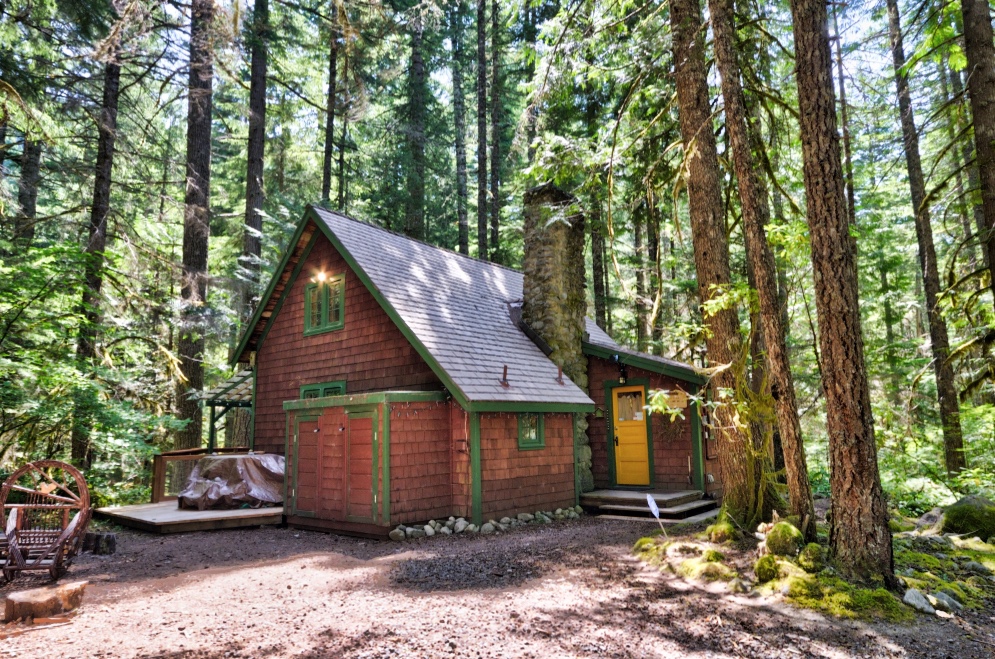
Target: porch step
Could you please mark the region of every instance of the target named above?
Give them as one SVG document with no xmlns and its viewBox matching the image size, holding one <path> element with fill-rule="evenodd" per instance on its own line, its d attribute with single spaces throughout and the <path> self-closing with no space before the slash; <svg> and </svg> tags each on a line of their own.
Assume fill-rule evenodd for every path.
<svg viewBox="0 0 995 659">
<path fill-rule="evenodd" d="M 684 504 L 702 500 L 703 492 L 696 490 L 691 490 L 672 492 L 654 492 L 647 490 L 628 490 L 604 489 L 581 494 L 580 501 L 581 505 L 588 508 L 598 508 L 609 505 L 634 506 L 646 511 L 646 495 L 651 494 L 653 498 L 661 509 L 675 507 Z"/>
<path fill-rule="evenodd" d="M 716 508 L 715 501 L 708 499 L 700 499 L 673 506 L 660 508 L 660 517 L 667 519 L 683 519 Z M 606 504 L 598 507 L 600 511 L 608 511 L 650 517 L 652 514 L 647 505 Z"/>
</svg>

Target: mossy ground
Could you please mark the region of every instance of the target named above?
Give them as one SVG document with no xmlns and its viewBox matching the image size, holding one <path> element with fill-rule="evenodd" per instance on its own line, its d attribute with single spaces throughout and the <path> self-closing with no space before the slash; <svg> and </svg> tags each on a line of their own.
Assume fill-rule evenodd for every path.
<svg viewBox="0 0 995 659">
<path fill-rule="evenodd" d="M 867 620 L 884 620 L 892 622 L 911 621 L 916 614 L 885 588 L 870 589 L 853 585 L 826 571 L 817 575 L 813 575 L 805 573 L 789 575 L 770 582 L 762 588 L 768 592 L 781 592 L 787 601 L 799 606 L 816 610 L 837 617 Z"/>
<path fill-rule="evenodd" d="M 798 557 L 767 555 L 756 562 L 757 590 L 762 593 L 781 595 L 789 603 L 841 618 L 903 622 L 913 620 L 918 614 L 900 601 L 900 595 L 879 587 L 865 587 L 849 583 L 838 576 L 828 559 L 825 543 L 806 545 Z M 907 588 L 916 588 L 929 596 L 943 591 L 968 608 L 979 610 L 990 608 L 995 600 L 995 581 L 969 567 L 970 562 L 980 563 L 995 574 L 995 545 L 973 538 L 922 536 L 903 531 L 894 536 L 895 571 Z M 633 551 L 643 560 L 686 578 L 712 581 L 739 578 L 735 565 L 742 565 L 751 550 L 743 544 L 723 543 L 722 552 L 715 549 L 708 532 L 697 536 L 697 541 L 684 537 L 664 538 L 657 532 L 636 542 Z M 750 575 L 746 567 L 746 582 Z"/>
</svg>

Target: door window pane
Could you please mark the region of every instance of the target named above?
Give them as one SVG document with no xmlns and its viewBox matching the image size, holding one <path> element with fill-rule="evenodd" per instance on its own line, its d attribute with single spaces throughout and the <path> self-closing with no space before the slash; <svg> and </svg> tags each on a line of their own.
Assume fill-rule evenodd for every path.
<svg viewBox="0 0 995 659">
<path fill-rule="evenodd" d="M 642 421 L 644 412 L 643 407 L 643 395 L 641 391 L 625 392 L 617 394 L 617 418 L 619 422 L 632 421 Z"/>
</svg>

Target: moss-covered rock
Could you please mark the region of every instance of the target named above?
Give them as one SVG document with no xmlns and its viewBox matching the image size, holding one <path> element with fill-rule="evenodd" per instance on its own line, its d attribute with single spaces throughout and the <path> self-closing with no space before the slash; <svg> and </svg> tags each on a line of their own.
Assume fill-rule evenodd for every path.
<svg viewBox="0 0 995 659">
<path fill-rule="evenodd" d="M 798 552 L 802 544 L 804 539 L 800 531 L 793 525 L 787 522 L 778 522 L 768 533 L 766 539 L 766 544 L 767 548 L 772 554 L 784 556 L 795 556 Z"/>
<path fill-rule="evenodd" d="M 677 573 L 686 578 L 713 581 L 719 580 L 728 581 L 736 576 L 736 572 L 731 568 L 721 562 L 711 561 L 706 561 L 703 556 L 686 560 L 677 565 Z"/>
<path fill-rule="evenodd" d="M 764 583 L 772 581 L 780 577 L 780 570 L 776 558 L 771 555 L 765 555 L 756 561 L 754 568 L 755 574 L 759 583 Z"/>
<path fill-rule="evenodd" d="M 798 565 L 806 571 L 810 573 L 816 573 L 821 571 L 825 566 L 825 551 L 823 547 L 816 543 L 808 543 L 801 551 L 798 556 L 797 561 Z"/>
<path fill-rule="evenodd" d="M 703 561 L 708 562 L 720 562 L 724 560 L 724 555 L 718 551 L 713 549 L 706 549 L 703 553 L 701 557 Z"/>
<path fill-rule="evenodd" d="M 966 496 L 945 510 L 942 525 L 942 532 L 949 533 L 968 534 L 977 536 L 986 541 L 995 537 L 995 503 L 983 497 L 977 496 Z"/>
<path fill-rule="evenodd" d="M 719 544 L 734 540 L 738 537 L 738 533 L 734 525 L 726 519 L 719 519 L 716 523 L 711 525 L 706 528 L 705 533 L 707 539 L 711 542 Z"/>
</svg>

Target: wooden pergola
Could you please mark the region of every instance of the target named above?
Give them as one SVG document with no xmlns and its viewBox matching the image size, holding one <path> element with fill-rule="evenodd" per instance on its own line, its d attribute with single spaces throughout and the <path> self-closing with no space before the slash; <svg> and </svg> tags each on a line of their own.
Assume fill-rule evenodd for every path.
<svg viewBox="0 0 995 659">
<path fill-rule="evenodd" d="M 254 374 L 250 368 L 237 373 L 204 394 L 203 401 L 204 405 L 210 408 L 210 419 L 208 452 L 214 452 L 217 445 L 217 423 L 231 410 L 235 408 L 249 408 L 250 412 L 253 406 Z"/>
</svg>

